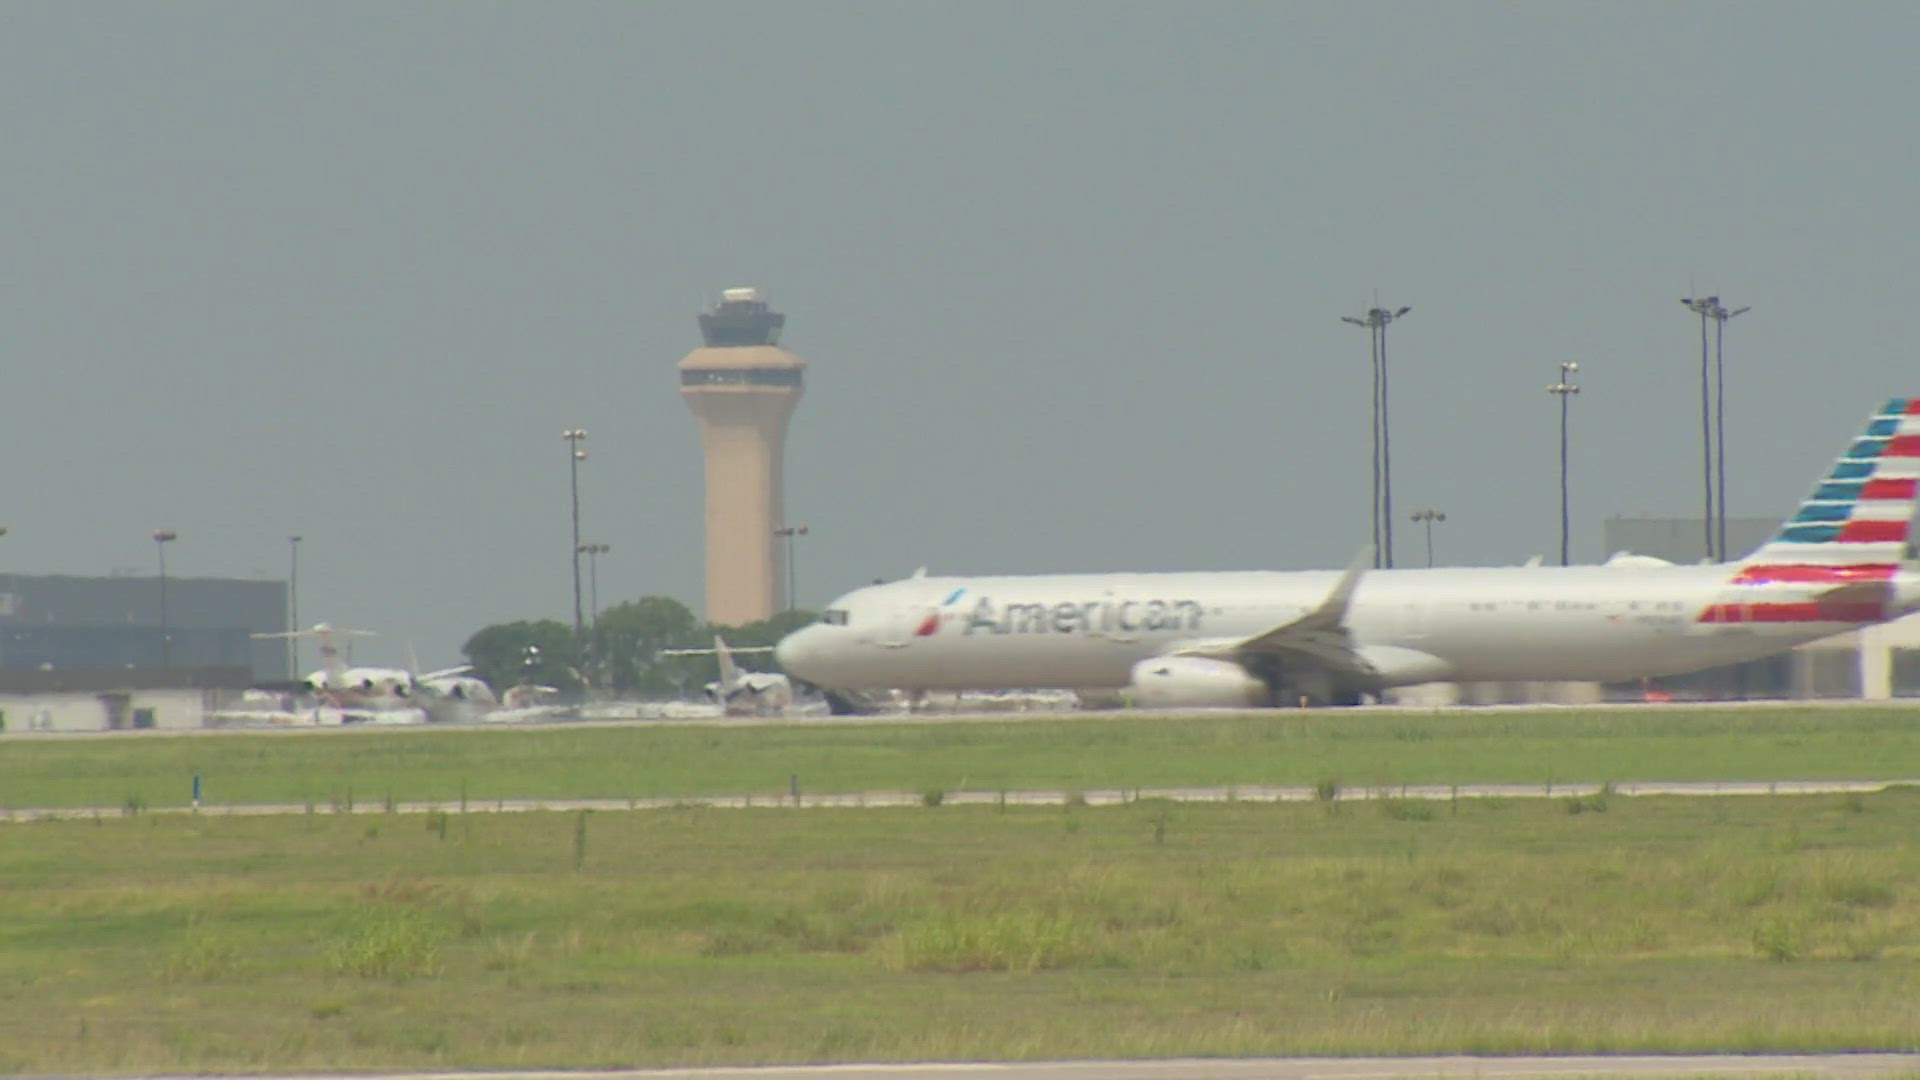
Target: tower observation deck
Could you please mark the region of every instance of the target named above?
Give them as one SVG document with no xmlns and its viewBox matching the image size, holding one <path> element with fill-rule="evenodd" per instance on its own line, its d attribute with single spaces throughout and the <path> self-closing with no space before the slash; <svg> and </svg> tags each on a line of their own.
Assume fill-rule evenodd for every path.
<svg viewBox="0 0 1920 1080">
<path fill-rule="evenodd" d="M 706 615 L 710 622 L 735 626 L 765 619 L 776 613 L 784 590 L 775 532 L 784 525 L 782 453 L 788 422 L 802 392 L 805 361 L 776 345 L 786 317 L 772 310 L 754 288 L 725 289 L 718 305 L 698 317 L 705 345 L 679 362 L 680 390 L 699 427 L 705 453 L 706 485 Z"/>
<path fill-rule="evenodd" d="M 705 343 L 709 347 L 777 346 L 779 335 L 785 324 L 785 315 L 772 310 L 760 297 L 757 290 L 748 287 L 724 290 L 721 303 L 712 310 L 701 314 L 698 319 Z"/>
</svg>

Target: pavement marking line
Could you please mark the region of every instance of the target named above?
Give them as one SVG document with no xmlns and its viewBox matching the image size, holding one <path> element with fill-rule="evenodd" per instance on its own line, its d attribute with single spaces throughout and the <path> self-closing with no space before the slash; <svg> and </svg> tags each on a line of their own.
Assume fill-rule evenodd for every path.
<svg viewBox="0 0 1920 1080">
<path fill-rule="evenodd" d="M 329 804 L 184 804 L 143 808 L 132 814 L 122 807 L 0 807 L 0 823 L 160 814 L 245 815 L 530 812 L 534 811 L 783 808 L 796 809 L 892 809 L 924 806 L 925 795 L 906 792 L 863 792 L 793 796 L 783 793 L 615 799 L 468 799 L 464 808 L 459 801 L 387 803 L 378 799 L 345 807 Z M 1315 801 L 1319 796 L 1313 786 L 1105 789 L 1098 791 L 961 791 L 944 794 L 943 803 L 958 805 L 1060 806 L 1077 801 L 1089 806 L 1120 806 L 1147 800 L 1202 803 Z M 1611 793 L 1621 796 L 1735 797 L 1878 793 L 1896 787 L 1920 787 L 1920 779 L 1860 780 L 1824 780 L 1627 782 L 1612 784 Z M 1573 798 L 1592 796 L 1608 789 L 1601 783 L 1557 783 L 1550 785 L 1470 784 L 1342 789 L 1337 801 L 1360 803 L 1390 799 Z"/>
<path fill-rule="evenodd" d="M 504 1070 L 491 1072 L 235 1075 L 224 1080 L 820 1080 L 843 1077 L 872 1077 L 887 1080 L 939 1080 L 944 1077 L 996 1076 L 1006 1080 L 1453 1080 L 1459 1078 L 1640 1077 L 1681 1078 L 1698 1075 L 1807 1075 L 1839 1078 L 1907 1076 L 1920 1071 L 1920 1055 L 1894 1052 L 1853 1053 L 1619 1055 L 1385 1058 L 1235 1058 L 895 1063 L 854 1063 L 776 1066 L 716 1066 L 618 1070 Z M 161 1075 L 148 1080 L 203 1080 L 185 1075 Z"/>
</svg>

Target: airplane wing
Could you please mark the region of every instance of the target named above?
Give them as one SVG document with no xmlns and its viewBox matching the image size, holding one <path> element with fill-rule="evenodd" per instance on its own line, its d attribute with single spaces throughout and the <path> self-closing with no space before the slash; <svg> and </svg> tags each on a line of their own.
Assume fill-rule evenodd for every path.
<svg viewBox="0 0 1920 1080">
<path fill-rule="evenodd" d="M 693 656 L 715 656 L 718 650 L 710 648 L 670 648 L 656 651 L 654 655 L 658 657 Z M 748 654 L 770 653 L 774 651 L 774 646 L 748 647 L 728 646 L 727 652 L 735 655 Z"/>
<path fill-rule="evenodd" d="M 1295 661 L 1305 659 L 1339 672 L 1366 675 L 1376 674 L 1374 666 L 1359 654 L 1345 625 L 1346 613 L 1365 567 L 1372 562 L 1372 548 L 1367 546 L 1358 553 L 1325 600 L 1313 610 L 1292 621 L 1239 641 L 1208 643 L 1175 650 L 1172 655 L 1198 656 L 1239 662 L 1265 655 Z"/>
</svg>

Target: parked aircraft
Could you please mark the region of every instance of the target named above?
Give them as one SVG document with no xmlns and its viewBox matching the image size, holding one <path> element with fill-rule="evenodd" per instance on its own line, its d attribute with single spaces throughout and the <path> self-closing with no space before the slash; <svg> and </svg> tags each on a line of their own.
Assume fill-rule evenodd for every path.
<svg viewBox="0 0 1920 1080">
<path fill-rule="evenodd" d="M 487 711 L 502 704 L 486 681 L 467 674 L 468 664 L 419 674 L 417 668 L 347 667 L 338 642 L 339 637 L 378 636 L 372 631 L 335 627 L 321 622 L 307 630 L 251 635 L 262 639 L 317 638 L 323 666 L 301 680 L 308 690 L 329 705 L 344 709 L 370 712 L 431 710 L 461 703 Z M 532 700 L 521 700 L 518 706 L 532 705 Z"/>
<path fill-rule="evenodd" d="M 1392 687 L 1436 681 L 1515 680 L 1622 680 L 1674 674 L 1763 657 L 1821 637 L 1898 617 L 1920 608 L 1920 572 L 1910 534 L 1920 473 L 1920 398 L 1901 398 L 1882 407 L 1777 535 L 1737 563 L 1681 566 L 1626 559 L 1595 566 L 1367 570 L 1368 552 L 1343 572 L 1122 573 L 976 577 L 915 577 L 851 591 L 776 647 L 779 662 L 792 675 L 831 691 L 1050 688 L 1121 694 L 1134 704 L 1156 707 L 1351 704 Z"/>
<path fill-rule="evenodd" d="M 743 671 L 735 662 L 734 653 L 772 651 L 764 648 L 730 650 L 722 638 L 716 634 L 713 649 L 672 649 L 659 651 L 661 656 L 714 655 L 718 659 L 719 679 L 706 684 L 705 691 L 709 699 L 720 706 L 725 715 L 783 715 L 792 708 L 794 701 L 793 685 L 786 675 L 778 673 Z"/>
</svg>

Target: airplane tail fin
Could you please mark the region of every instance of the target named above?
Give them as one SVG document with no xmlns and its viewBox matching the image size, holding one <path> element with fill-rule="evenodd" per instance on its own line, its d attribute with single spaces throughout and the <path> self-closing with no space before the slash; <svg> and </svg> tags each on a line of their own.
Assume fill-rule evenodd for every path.
<svg viewBox="0 0 1920 1080">
<path fill-rule="evenodd" d="M 1870 419 L 1863 435 L 1854 441 L 1776 535 L 1734 565 L 1728 591 L 1700 615 L 1701 623 L 1873 623 L 1892 617 L 1908 606 L 1901 584 L 1912 580 L 1901 568 L 1914 560 L 1912 529 L 1920 486 L 1920 399 L 1893 398 Z"/>
<path fill-rule="evenodd" d="M 327 686 L 344 686 L 347 664 L 338 642 L 339 637 L 366 636 L 377 636 L 376 632 L 334 626 L 324 623 L 317 623 L 310 629 L 271 633 L 254 633 L 249 636 L 258 639 L 299 639 L 316 638 L 320 643 L 319 651 Z"/>
<path fill-rule="evenodd" d="M 731 688 L 738 683 L 740 674 L 737 666 L 723 639 L 716 634 L 714 641 L 719 670 L 719 683 L 724 688 Z"/>
<path fill-rule="evenodd" d="M 1744 569 L 1766 564 L 1881 567 L 1892 568 L 1913 558 L 1911 531 L 1920 479 L 1920 398 L 1893 398 L 1871 418 L 1862 436 L 1854 440 L 1779 533 L 1739 562 Z"/>
</svg>

